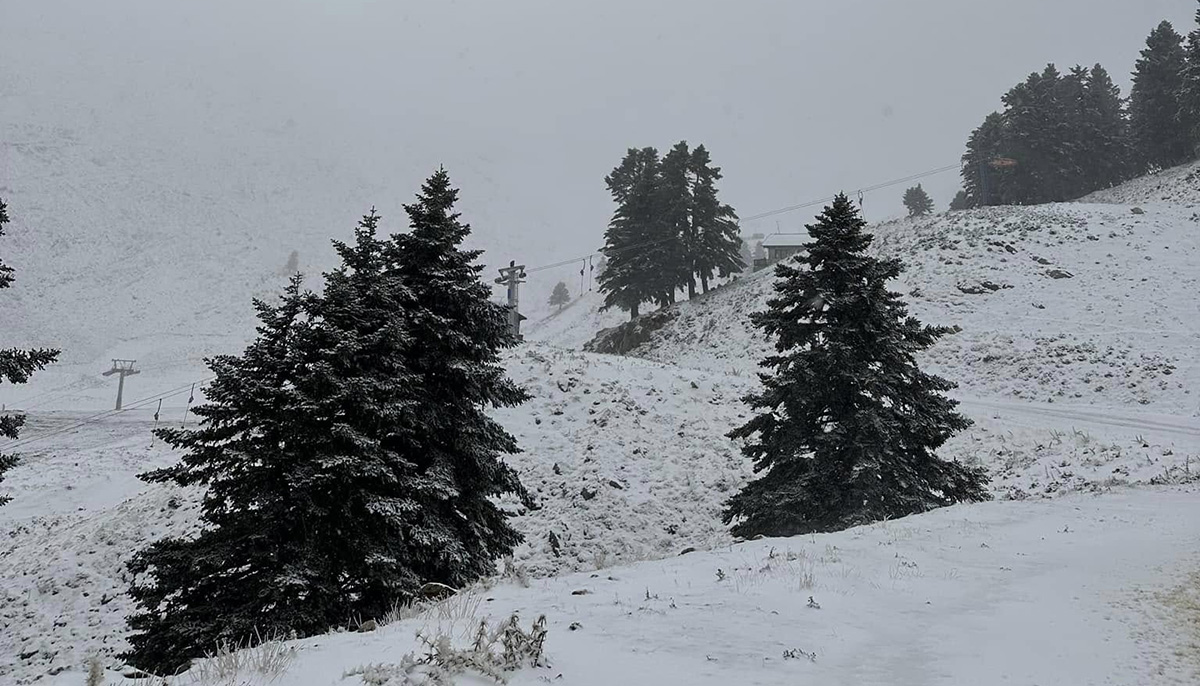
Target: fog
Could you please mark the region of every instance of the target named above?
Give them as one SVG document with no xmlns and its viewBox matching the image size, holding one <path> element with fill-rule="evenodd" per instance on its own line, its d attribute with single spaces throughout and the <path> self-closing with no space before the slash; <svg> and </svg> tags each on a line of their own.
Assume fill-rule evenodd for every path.
<svg viewBox="0 0 1200 686">
<path fill-rule="evenodd" d="M 140 153 L 156 158 L 156 182 L 178 191 L 196 187 L 268 190 L 279 184 L 292 159 L 305 159 L 306 207 L 274 206 L 279 225 L 260 229 L 343 234 L 372 203 L 393 220 L 429 171 L 444 164 L 462 189 L 462 207 L 491 263 L 517 259 L 533 266 L 583 255 L 599 247 L 612 208 L 602 180 L 629 146 L 667 147 L 681 139 L 705 144 L 724 171 L 723 196 L 743 217 L 958 162 L 966 136 L 1011 84 L 1047 64 L 1103 63 L 1127 93 L 1129 72 L 1148 31 L 1165 16 L 1186 31 L 1196 4 L 1187 0 L 966 2 L 962 0 L 775 2 L 567 2 L 544 0 L 412 3 L 355 1 L 213 2 L 3 0 L 0 4 L 0 123 L 8 140 L 31 125 L 61 124 L 83 145 L 103 138 L 137 164 Z M 864 207 L 871 220 L 899 215 L 902 186 L 867 194 Z M 797 230 L 813 214 L 806 210 L 747 224 L 746 231 Z M 951 171 L 922 181 L 941 208 L 958 186 Z M 5 147 L 0 160 L 0 185 L 35 194 L 22 180 Z M 211 156 L 204 165 L 162 147 L 192 143 Z M 268 130 L 283 137 L 267 150 L 255 147 Z M 316 213 L 323 224 L 344 217 L 328 227 L 303 225 Z"/>
</svg>

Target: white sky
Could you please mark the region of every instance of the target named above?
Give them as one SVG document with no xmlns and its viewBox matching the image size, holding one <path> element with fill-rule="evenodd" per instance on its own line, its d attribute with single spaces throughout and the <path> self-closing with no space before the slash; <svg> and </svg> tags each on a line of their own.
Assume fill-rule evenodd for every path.
<svg viewBox="0 0 1200 686">
<path fill-rule="evenodd" d="M 1129 72 L 1147 33 L 1164 17 L 1188 32 L 1197 3 L 1190 0 L 798 0 L 718 2 L 694 0 L 577 2 L 562 0 L 395 2 L 354 0 L 198 1 L 124 0 L 0 0 L 0 123 L 73 121 L 78 135 L 141 143 L 144 150 L 183 139 L 216 151 L 214 166 L 193 169 L 184 155 L 158 177 L 179 187 L 226 183 L 268 188 L 282 160 L 242 170 L 222 149 L 249 148 L 261 130 L 288 131 L 291 148 L 272 148 L 271 156 L 315 158 L 351 192 L 312 199 L 351 224 L 372 202 L 393 217 L 432 168 L 444 163 L 463 190 L 463 208 L 494 263 L 521 256 L 530 266 L 570 258 L 598 247 L 612 208 L 602 180 L 628 147 L 654 145 L 664 150 L 679 139 L 706 144 L 723 170 L 722 196 L 745 216 L 957 162 L 968 132 L 993 108 L 1006 88 L 1052 60 L 1061 67 L 1102 62 L 1127 93 Z M 900 213 L 900 187 L 867 196 L 867 215 L 875 220 Z M 796 230 L 815 213 L 807 210 L 745 227 L 749 231 Z M 923 182 L 940 208 L 946 206 L 959 182 L 954 172 Z M 303 208 L 279 208 L 280 222 L 302 221 Z"/>
</svg>

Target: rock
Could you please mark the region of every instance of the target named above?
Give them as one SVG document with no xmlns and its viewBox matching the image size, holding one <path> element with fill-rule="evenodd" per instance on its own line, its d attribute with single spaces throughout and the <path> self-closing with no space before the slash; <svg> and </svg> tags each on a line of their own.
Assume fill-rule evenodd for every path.
<svg viewBox="0 0 1200 686">
<path fill-rule="evenodd" d="M 619 490 L 624 490 L 624 486 L 615 480 L 609 480 L 608 485 Z"/>
<path fill-rule="evenodd" d="M 1145 212 L 1142 208 L 1138 207 L 1134 207 L 1132 208 L 1131 209 L 1131 213 L 1137 215 L 1143 215 L 1146 213 Z"/>
<path fill-rule="evenodd" d="M 1033 256 L 1032 259 L 1036 262 L 1043 265 L 1047 265 L 1051 264 L 1051 261 L 1045 258 L 1038 256 Z"/>
<path fill-rule="evenodd" d="M 1012 288 L 1012 285 L 1002 284 L 997 284 L 988 280 L 982 280 L 974 283 L 965 281 L 958 282 L 956 286 L 960 291 L 966 294 L 984 294 L 990 292 L 994 292 L 1003 289 Z"/>
<path fill-rule="evenodd" d="M 422 597 L 430 599 L 439 600 L 456 594 L 458 591 L 448 585 L 436 582 L 428 582 L 421 586 L 418 592 Z"/>
<path fill-rule="evenodd" d="M 597 492 L 586 487 L 581 490 L 580 496 L 585 500 L 591 500 L 596 496 Z"/>
<path fill-rule="evenodd" d="M 552 469 L 553 473 L 557 475 L 561 475 L 561 469 L 558 463 L 554 463 L 552 467 Z"/>
<path fill-rule="evenodd" d="M 376 620 L 368 620 L 359 625 L 358 632 L 371 632 L 376 630 L 378 626 Z"/>
<path fill-rule="evenodd" d="M 570 631 L 574 631 L 578 630 L 582 628 L 582 624 L 578 622 L 572 622 L 568 628 Z"/>
<path fill-rule="evenodd" d="M 1058 269 L 1051 269 L 1046 272 L 1046 275 L 1052 278 L 1056 279 L 1073 278 L 1073 274 L 1064 270 Z"/>
<path fill-rule="evenodd" d="M 548 541 L 554 556 L 559 557 L 561 556 L 560 549 L 561 545 L 558 536 L 552 531 L 550 531 L 548 537 Z"/>
<path fill-rule="evenodd" d="M 571 592 L 571 595 L 576 596 L 588 595 L 592 592 L 587 589 L 578 589 Z"/>
<path fill-rule="evenodd" d="M 684 549 L 678 554 L 681 556 L 686 555 L 693 552 L 697 552 L 695 547 L 688 547 Z"/>
</svg>

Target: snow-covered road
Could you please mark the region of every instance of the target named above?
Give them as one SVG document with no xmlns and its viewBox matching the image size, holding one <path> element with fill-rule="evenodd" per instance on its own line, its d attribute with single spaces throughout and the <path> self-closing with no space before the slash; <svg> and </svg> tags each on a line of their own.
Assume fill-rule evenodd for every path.
<svg viewBox="0 0 1200 686">
<path fill-rule="evenodd" d="M 991 417 L 1025 425 L 1032 421 L 1037 425 L 1050 427 L 1058 425 L 1084 430 L 1098 429 L 1109 433 L 1118 429 L 1122 434 L 1132 432 L 1142 435 L 1145 439 L 1160 442 L 1172 442 L 1200 447 L 1200 419 L 1185 416 L 1155 413 L 1141 413 L 1122 408 L 1078 407 L 1067 404 L 1060 405 L 1019 400 L 963 397 L 959 399 L 964 409 L 971 413 L 985 412 Z"/>
</svg>

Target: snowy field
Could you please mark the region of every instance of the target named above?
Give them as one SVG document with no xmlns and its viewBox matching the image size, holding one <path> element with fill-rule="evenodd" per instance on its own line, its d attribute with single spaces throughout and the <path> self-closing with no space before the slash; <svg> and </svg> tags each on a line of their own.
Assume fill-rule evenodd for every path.
<svg viewBox="0 0 1200 686">
<path fill-rule="evenodd" d="M 879 252 L 902 256 L 910 268 L 899 285 L 922 320 L 962 328 L 928 353 L 926 364 L 959 383 L 963 410 L 976 424 L 947 443 L 942 455 L 988 466 L 996 501 L 823 536 L 737 543 L 718 519 L 722 502 L 750 477 L 749 465 L 725 434 L 748 416 L 739 398 L 755 387 L 756 362 L 768 347 L 745 323 L 770 293 L 770 272 L 759 273 L 679 306 L 680 315 L 630 358 L 580 352 L 598 330 L 624 322 L 621 312 L 598 312 L 599 294 L 589 293 L 557 314 L 530 318 L 527 343 L 506 356 L 508 370 L 535 397 L 529 404 L 497 413 L 526 451 L 512 460 L 541 507 L 514 520 L 527 539 L 493 583 L 370 634 L 336 634 L 291 642 L 284 674 L 242 674 L 228 684 L 365 684 L 343 673 L 361 665 L 398 662 L 416 646 L 413 632 L 447 633 L 463 644 L 483 617 L 548 617 L 547 668 L 520 671 L 511 683 L 1124 684 L 1200 684 L 1200 526 L 1200 382 L 1197 284 L 1200 242 L 1193 171 L 1186 169 L 1144 179 L 1078 204 L 980 210 L 877 226 Z M 134 475 L 177 459 L 151 436 L 157 395 L 165 398 L 159 424 L 184 422 L 191 383 L 205 377 L 201 352 L 241 347 L 250 295 L 271 282 L 247 280 L 228 301 L 209 304 L 211 336 L 198 344 L 153 332 L 125 341 L 151 361 L 126 392 L 130 411 L 108 414 L 113 381 L 99 378 L 108 349 L 47 371 L 26 388 L 5 387 L 2 401 L 30 410 L 20 464 L 3 484 L 16 497 L 0 514 L 0 683 L 81 684 L 87 658 L 98 654 L 108 665 L 125 645 L 125 561 L 149 540 L 195 527 L 198 492 L 139 482 Z M 192 315 L 182 310 L 156 314 L 164 323 Z"/>
</svg>

